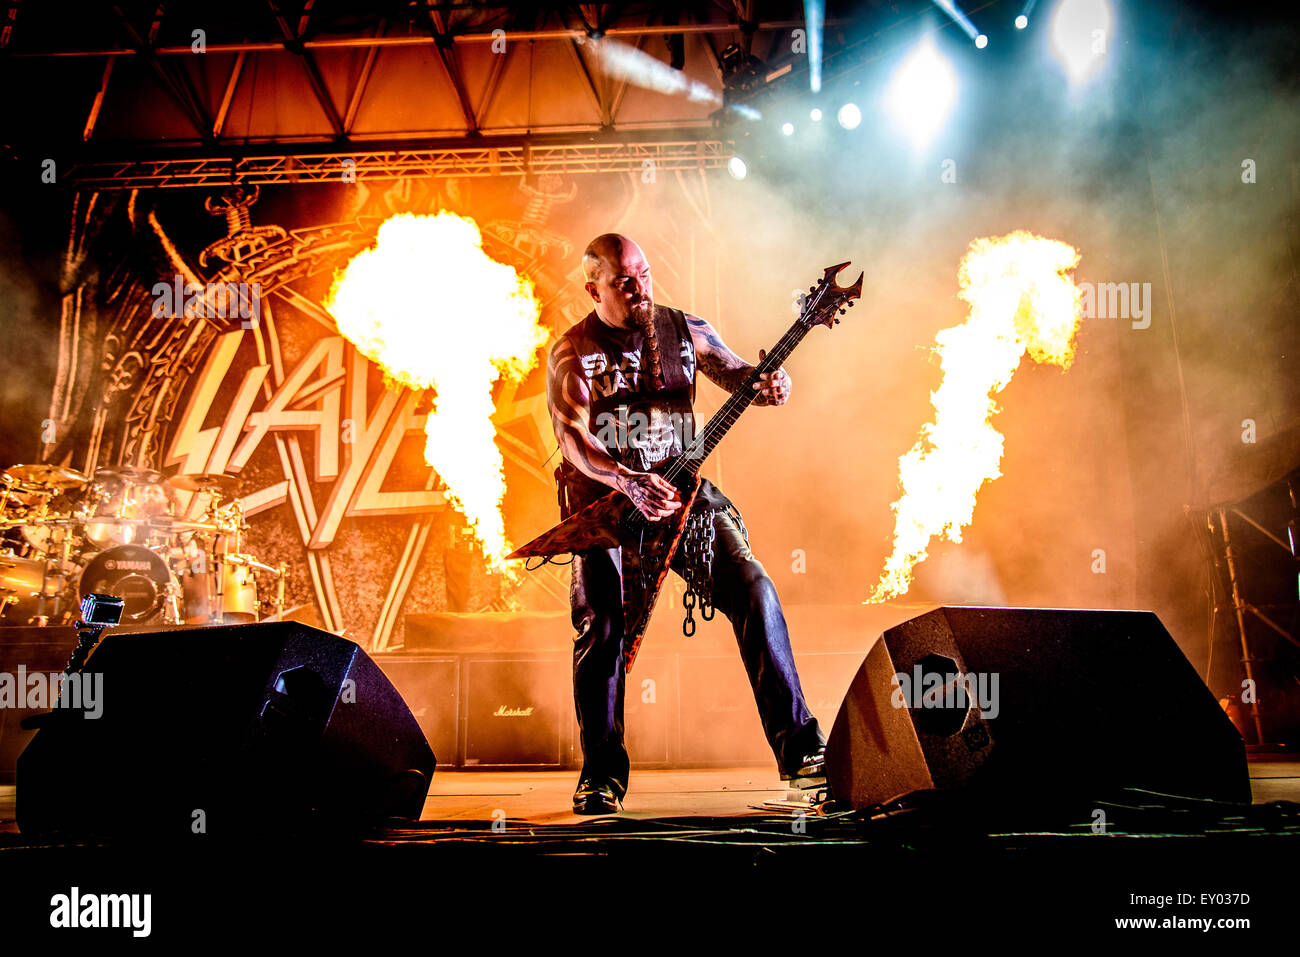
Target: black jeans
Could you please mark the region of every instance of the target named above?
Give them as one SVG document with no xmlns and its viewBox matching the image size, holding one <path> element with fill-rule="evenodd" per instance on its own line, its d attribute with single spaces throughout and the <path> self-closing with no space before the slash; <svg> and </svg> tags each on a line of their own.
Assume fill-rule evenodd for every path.
<svg viewBox="0 0 1300 957">
<path fill-rule="evenodd" d="M 817 722 L 806 707 L 791 650 L 787 626 L 773 582 L 751 552 L 745 536 L 732 515 L 720 510 L 714 512 L 713 603 L 731 622 L 756 701 L 763 729 L 782 773 L 798 770 L 801 760 L 826 742 Z M 624 743 L 624 706 L 623 627 L 620 549 L 593 550 L 573 556 L 571 590 L 572 621 L 576 631 L 573 669 L 575 701 L 584 761 L 582 776 L 610 782 L 621 798 L 627 791 L 629 760 Z M 673 569 L 681 574 L 681 554 L 673 560 Z"/>
</svg>

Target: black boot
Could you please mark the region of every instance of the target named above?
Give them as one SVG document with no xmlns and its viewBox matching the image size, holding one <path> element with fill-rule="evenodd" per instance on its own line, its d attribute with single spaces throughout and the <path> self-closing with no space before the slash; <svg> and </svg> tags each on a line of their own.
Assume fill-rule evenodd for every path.
<svg viewBox="0 0 1300 957">
<path fill-rule="evenodd" d="M 788 782 L 791 788 L 801 790 L 821 787 L 826 784 L 825 763 L 825 747 L 823 744 L 813 753 L 803 758 L 798 767 L 789 771 L 783 771 L 780 776 L 782 781 Z"/>
<path fill-rule="evenodd" d="M 614 814 L 622 810 L 620 800 L 613 785 L 607 781 L 599 781 L 589 778 L 585 778 L 580 781 L 573 798 L 573 810 L 575 814 L 584 815 Z"/>
</svg>

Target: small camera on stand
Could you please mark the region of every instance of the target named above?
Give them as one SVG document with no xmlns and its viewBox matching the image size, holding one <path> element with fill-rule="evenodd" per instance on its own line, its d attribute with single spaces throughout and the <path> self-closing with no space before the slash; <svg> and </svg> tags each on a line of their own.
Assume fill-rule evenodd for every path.
<svg viewBox="0 0 1300 957">
<path fill-rule="evenodd" d="M 104 629 L 117 625 L 121 621 L 125 601 L 119 596 L 91 593 L 84 596 L 80 604 L 81 618 L 74 624 L 78 631 L 78 643 L 70 658 L 65 672 L 70 675 L 80 672 Z"/>
<path fill-rule="evenodd" d="M 116 625 L 121 621 L 125 601 L 119 596 L 91 593 L 83 597 L 80 606 L 81 618 L 74 624 L 78 631 L 78 642 L 71 655 L 65 670 L 65 676 L 79 674 L 84 667 L 87 659 L 105 629 Z M 53 714 L 59 713 L 57 707 L 55 712 L 46 712 L 26 717 L 20 721 L 20 727 L 29 730 L 39 729 Z"/>
<path fill-rule="evenodd" d="M 80 620 L 75 627 L 81 628 L 91 626 L 112 627 L 120 622 L 124 607 L 124 600 L 118 596 L 90 593 L 83 597 L 80 606 Z"/>
</svg>

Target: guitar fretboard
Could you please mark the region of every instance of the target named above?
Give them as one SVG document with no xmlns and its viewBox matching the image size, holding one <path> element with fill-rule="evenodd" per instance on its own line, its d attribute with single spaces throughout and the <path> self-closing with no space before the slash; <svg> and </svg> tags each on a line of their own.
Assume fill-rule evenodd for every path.
<svg viewBox="0 0 1300 957">
<path fill-rule="evenodd" d="M 779 341 L 767 354 L 696 435 L 692 442 L 666 473 L 670 477 L 683 471 L 697 475 L 708 456 L 759 394 L 753 387 L 762 374 L 773 372 L 780 368 L 811 328 L 798 319 Z"/>
</svg>

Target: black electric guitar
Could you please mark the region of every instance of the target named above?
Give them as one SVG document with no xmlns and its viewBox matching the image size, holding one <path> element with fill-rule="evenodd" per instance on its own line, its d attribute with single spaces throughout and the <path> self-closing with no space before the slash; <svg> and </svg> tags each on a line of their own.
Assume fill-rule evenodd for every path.
<svg viewBox="0 0 1300 957">
<path fill-rule="evenodd" d="M 661 520 L 646 519 L 623 492 L 611 492 L 510 554 L 510 558 L 549 557 L 596 548 L 622 547 L 626 566 L 639 568 L 638 581 L 625 580 L 623 602 L 625 629 L 625 669 L 630 671 L 659 594 L 681 540 L 699 485 L 699 473 L 704 461 L 759 393 L 753 386 L 762 374 L 777 371 L 814 325 L 832 327 L 861 294 L 863 274 L 849 287 L 840 287 L 835 278 L 848 262 L 825 268 L 824 275 L 804 299 L 798 319 L 737 388 L 682 453 L 653 470 L 677 487 L 684 506 Z M 628 562 L 629 551 L 635 552 L 635 562 Z"/>
</svg>

